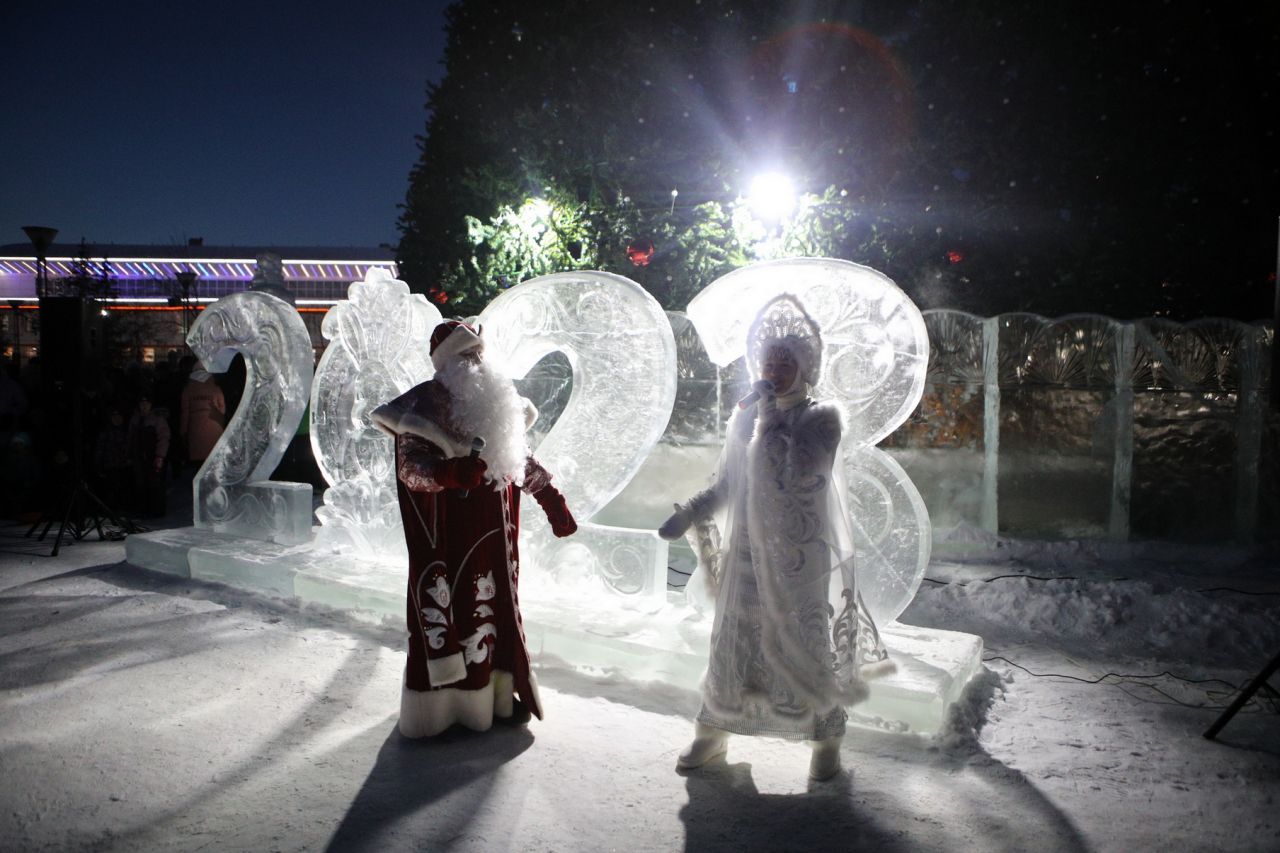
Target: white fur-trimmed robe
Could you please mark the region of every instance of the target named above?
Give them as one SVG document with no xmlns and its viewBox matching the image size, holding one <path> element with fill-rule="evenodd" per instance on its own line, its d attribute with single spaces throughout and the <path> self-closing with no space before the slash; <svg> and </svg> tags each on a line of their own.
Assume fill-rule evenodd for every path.
<svg viewBox="0 0 1280 853">
<path fill-rule="evenodd" d="M 892 669 L 875 627 L 857 595 L 854 582 L 852 542 L 845 505 L 833 474 L 841 432 L 840 412 L 836 405 L 803 398 L 793 408 L 771 412 L 767 423 L 758 422 L 756 406 L 734 415 L 714 486 L 691 500 L 686 508 L 693 518 L 704 518 L 723 506 L 728 512 L 708 669 L 703 682 L 703 705 L 697 721 L 730 732 L 820 741 L 843 734 L 847 717 L 844 708 L 866 698 L 865 678 Z"/>
</svg>

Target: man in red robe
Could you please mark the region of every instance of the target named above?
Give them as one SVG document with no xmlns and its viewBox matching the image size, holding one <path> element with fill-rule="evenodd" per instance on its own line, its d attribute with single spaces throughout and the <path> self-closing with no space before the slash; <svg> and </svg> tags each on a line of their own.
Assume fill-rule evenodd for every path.
<svg viewBox="0 0 1280 853">
<path fill-rule="evenodd" d="M 398 728 L 407 737 L 433 736 L 455 723 L 480 731 L 490 728 L 495 717 L 521 723 L 543 715 L 521 621 L 517 593 L 519 564 L 517 547 L 520 491 L 531 493 L 545 512 L 556 536 L 569 536 L 577 525 L 547 471 L 530 455 L 524 434 L 536 418 L 534 407 L 517 393 L 512 382 L 483 359 L 483 342 L 472 326 L 449 320 L 433 330 L 430 346 L 436 376 L 373 411 L 372 420 L 394 438 L 398 496 L 409 553 L 407 616 L 409 643 Z"/>
</svg>

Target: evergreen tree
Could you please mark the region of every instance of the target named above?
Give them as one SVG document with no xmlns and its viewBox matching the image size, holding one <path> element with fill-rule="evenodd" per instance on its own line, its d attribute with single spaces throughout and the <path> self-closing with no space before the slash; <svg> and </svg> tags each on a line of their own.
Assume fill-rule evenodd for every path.
<svg viewBox="0 0 1280 853">
<path fill-rule="evenodd" d="M 1275 90 L 1275 36 L 1262 11 L 1223 16 L 1210 9 L 1115 7 L 1093 16 L 992 0 L 874 4 L 843 0 L 790 5 L 758 0 L 659 0 L 622 6 L 607 0 L 552 0 L 534 5 L 507 0 L 461 0 L 448 9 L 444 78 L 428 91 L 428 119 L 400 221 L 399 263 L 406 280 L 461 315 L 480 311 L 500 288 L 547 271 L 600 268 L 632 277 L 668 307 L 678 309 L 715 277 L 759 257 L 808 254 L 848 258 L 887 272 L 924 307 L 959 307 L 980 313 L 1096 311 L 1131 317 L 1151 313 L 1267 315 L 1280 173 L 1273 158 L 1275 111 L 1252 105 L 1258 83 Z M 769 167 L 783 170 L 804 194 L 795 213 L 767 234 L 748 220 L 742 199 L 752 175 Z"/>
<path fill-rule="evenodd" d="M 69 263 L 69 271 L 67 275 L 53 279 L 49 282 L 49 296 L 78 297 L 82 299 L 100 299 L 109 298 L 115 295 L 115 287 L 110 262 L 105 258 L 95 264 L 91 257 L 91 249 L 82 237 L 76 256 Z"/>
</svg>

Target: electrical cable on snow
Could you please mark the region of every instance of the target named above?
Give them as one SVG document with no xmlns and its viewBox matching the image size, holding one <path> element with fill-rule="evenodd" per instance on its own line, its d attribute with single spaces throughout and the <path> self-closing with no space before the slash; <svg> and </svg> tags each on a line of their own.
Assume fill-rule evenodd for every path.
<svg viewBox="0 0 1280 853">
<path fill-rule="evenodd" d="M 995 655 L 983 659 L 984 663 L 995 661 L 1002 661 L 1035 677 L 1042 678 L 1058 678 L 1076 681 L 1088 684 L 1100 684 L 1110 678 L 1121 679 L 1115 682 L 1107 682 L 1119 686 L 1127 684 L 1144 687 L 1153 691 L 1184 707 L 1206 710 L 1224 710 L 1228 705 L 1209 705 L 1184 702 L 1170 695 L 1154 685 L 1145 683 L 1143 679 L 1169 678 L 1189 684 L 1196 685 L 1216 683 L 1232 689 L 1226 692 L 1205 690 L 1205 695 L 1214 698 L 1233 696 L 1243 688 L 1244 684 L 1236 685 L 1221 679 L 1191 679 L 1175 675 L 1167 670 L 1157 674 L 1130 674 L 1109 672 L 1093 679 L 1058 673 L 1038 673 L 1004 656 Z M 1260 700 L 1254 699 L 1244 707 L 1262 711 Z M 1274 707 L 1272 712 L 1279 712 Z M 1272 704 L 1276 703 L 1273 697 Z"/>
<path fill-rule="evenodd" d="M 1048 577 L 1018 574 L 1006 574 L 985 578 L 981 578 L 968 581 L 950 581 L 927 577 L 921 579 L 938 585 L 948 585 L 967 586 L 974 583 L 986 583 L 1003 579 L 1023 579 L 1041 581 L 1064 581 L 1068 580 L 1087 581 L 1087 579 L 1071 576 Z M 1193 590 L 1200 593 L 1218 592 L 1222 591 L 1254 596 L 1280 596 L 1280 592 L 1251 591 L 1228 587 L 1214 587 Z M 1105 582 L 1116 582 L 1132 580 L 1126 576 L 1116 578 L 1106 578 Z"/>
</svg>

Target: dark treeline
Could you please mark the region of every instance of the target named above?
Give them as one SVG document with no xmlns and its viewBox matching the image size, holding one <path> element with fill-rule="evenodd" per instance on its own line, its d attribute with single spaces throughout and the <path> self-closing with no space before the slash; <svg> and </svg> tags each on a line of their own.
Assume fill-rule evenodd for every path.
<svg viewBox="0 0 1280 853">
<path fill-rule="evenodd" d="M 1051 316 L 1082 310 L 1126 318 L 1159 314 L 1183 320 L 1214 314 L 1248 320 L 1271 316 L 1280 194 L 1280 158 L 1275 158 L 1279 38 L 1272 7 L 1163 3 L 1053 5 L 972 0 L 903 3 L 664 0 L 621 5 L 603 0 L 462 0 L 449 9 L 445 75 L 428 93 L 426 129 L 401 218 L 400 266 L 410 284 L 461 313 L 480 310 L 499 288 L 529 275 L 577 266 L 611 270 L 638 280 L 668 308 L 679 309 L 707 282 L 754 256 L 732 224 L 733 204 L 757 169 L 779 167 L 819 201 L 807 232 L 784 234 L 785 253 L 820 252 L 872 265 L 893 277 L 923 307 L 953 307 L 988 315 L 1021 309 Z M 526 198 L 543 198 L 557 207 L 532 255 L 501 226 Z"/>
</svg>

